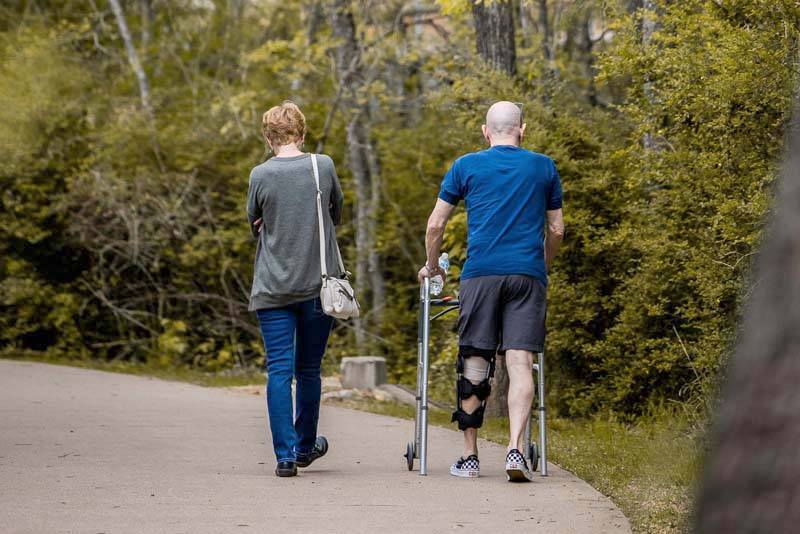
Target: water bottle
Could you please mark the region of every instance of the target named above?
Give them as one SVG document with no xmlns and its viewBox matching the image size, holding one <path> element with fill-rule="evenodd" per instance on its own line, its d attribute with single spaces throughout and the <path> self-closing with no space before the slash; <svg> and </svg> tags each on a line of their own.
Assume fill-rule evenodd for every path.
<svg viewBox="0 0 800 534">
<path fill-rule="evenodd" d="M 430 279 L 430 293 L 434 296 L 438 296 L 442 292 L 444 281 L 441 275 L 438 274 Z M 439 267 L 444 270 L 445 273 L 447 273 L 449 266 L 449 257 L 448 253 L 442 253 L 439 258 Z"/>
</svg>

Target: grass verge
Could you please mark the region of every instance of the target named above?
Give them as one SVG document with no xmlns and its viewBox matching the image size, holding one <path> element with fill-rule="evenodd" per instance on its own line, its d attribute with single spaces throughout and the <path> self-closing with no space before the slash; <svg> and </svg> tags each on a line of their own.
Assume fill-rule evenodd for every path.
<svg viewBox="0 0 800 534">
<path fill-rule="evenodd" d="M 633 426 L 610 419 L 575 420 L 562 418 L 548 419 L 548 450 L 549 460 L 570 471 L 610 498 L 629 519 L 634 533 L 676 534 L 690 531 L 690 519 L 695 485 L 701 462 L 701 436 L 687 421 L 672 412 L 644 418 Z M 414 419 L 414 407 L 369 399 L 328 401 L 332 404 L 390 416 Z M 508 440 L 508 420 L 500 418 L 487 420 L 480 433 L 481 437 L 505 445 Z M 450 414 L 441 410 L 430 410 L 429 423 L 453 429 L 455 425 L 450 422 Z"/>
</svg>

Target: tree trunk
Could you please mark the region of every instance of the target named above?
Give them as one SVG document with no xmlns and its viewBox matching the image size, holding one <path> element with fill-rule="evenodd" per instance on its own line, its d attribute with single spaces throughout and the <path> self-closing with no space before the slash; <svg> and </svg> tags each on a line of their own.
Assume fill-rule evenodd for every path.
<svg viewBox="0 0 800 534">
<path fill-rule="evenodd" d="M 381 190 L 379 162 L 374 144 L 370 142 L 366 148 L 369 173 L 371 181 L 369 211 L 367 217 L 367 232 L 369 242 L 368 257 L 368 269 L 372 294 L 371 324 L 378 325 L 382 324 L 383 314 L 385 303 L 385 287 L 379 251 L 377 247 L 376 230 L 378 226 L 378 210 L 381 200 Z"/>
<path fill-rule="evenodd" d="M 351 9 L 351 2 L 347 0 L 333 0 L 331 7 L 331 25 L 333 37 L 341 42 L 335 53 L 336 65 L 339 81 L 343 86 L 341 105 L 347 121 L 348 162 L 353 179 L 353 185 L 356 192 L 356 258 L 355 273 L 360 295 L 372 303 L 372 309 L 354 321 L 357 352 L 362 353 L 366 348 L 366 332 L 371 326 L 378 325 L 385 296 L 384 292 L 380 256 L 376 247 L 376 216 L 379 211 L 380 193 L 377 158 L 372 152 L 370 137 L 370 117 L 369 110 L 359 105 L 356 99 L 356 94 L 364 78 L 354 18 Z"/>
<path fill-rule="evenodd" d="M 590 105 L 597 106 L 598 102 L 595 80 L 596 75 L 594 50 L 594 42 L 591 35 L 592 13 L 587 11 L 581 23 L 580 29 L 581 33 L 580 42 L 580 47 L 583 57 L 581 57 L 584 74 L 588 84 L 587 91 L 587 99 Z"/>
<path fill-rule="evenodd" d="M 228 0 L 227 5 L 228 16 L 228 20 L 232 22 L 234 29 L 240 27 L 242 22 L 246 0 Z"/>
<path fill-rule="evenodd" d="M 153 11 L 152 4 L 152 0 L 139 0 L 141 23 L 141 48 L 143 57 L 146 57 L 148 48 L 150 44 L 152 37 Z"/>
<path fill-rule="evenodd" d="M 365 144 L 366 133 L 360 117 L 356 116 L 347 126 L 348 161 L 353 178 L 356 195 L 356 262 L 355 275 L 362 294 L 369 283 L 368 272 L 368 263 L 371 241 L 370 236 L 369 211 L 371 186 L 369 176 L 369 170 L 363 148 Z M 369 323 L 366 317 L 360 317 L 354 321 L 355 325 L 356 345 L 357 350 L 360 354 L 365 348 L 365 333 Z"/>
<path fill-rule="evenodd" d="M 512 76 L 516 74 L 516 50 L 514 36 L 513 1 L 487 0 L 472 4 L 472 11 L 475 24 L 477 51 L 494 69 Z M 487 413 L 493 416 L 508 416 L 508 378 L 504 361 L 498 357 L 493 384 L 493 392 L 487 402 Z"/>
<path fill-rule="evenodd" d="M 751 301 L 747 304 L 738 346 L 732 358 L 716 414 L 711 449 L 707 457 L 704 479 L 697 506 L 695 532 L 705 534 L 760 532 L 778 534 L 797 532 L 800 521 L 800 463 L 796 460 L 800 431 L 800 331 L 800 252 L 800 133 L 795 125 L 785 152 L 787 156 L 776 198 L 776 207 L 760 253 Z M 795 103 L 795 120 L 800 119 L 800 103 Z"/>
<path fill-rule="evenodd" d="M 332 4 L 331 15 L 331 24 L 333 37 L 340 40 L 340 44 L 337 48 L 335 52 L 337 70 L 340 76 L 339 83 L 348 85 L 349 90 L 348 93 L 352 93 L 351 80 L 356 77 L 357 69 L 349 69 L 349 67 L 359 52 L 354 19 L 350 7 L 350 2 L 346 0 L 334 0 Z"/>
<path fill-rule="evenodd" d="M 156 125 L 156 120 L 154 110 L 151 104 L 149 82 L 136 49 L 121 6 L 119 0 L 109 0 L 111 7 L 116 19 L 119 31 L 125 45 L 129 62 L 137 80 L 143 110 L 147 118 L 151 132 L 153 153 L 160 169 L 163 173 L 166 169 L 162 158 Z"/>
<path fill-rule="evenodd" d="M 542 41 L 542 49 L 545 68 L 543 79 L 541 81 L 544 89 L 543 93 L 545 102 L 549 101 L 556 81 L 559 79 L 560 75 L 556 62 L 556 44 L 554 38 L 553 25 L 550 20 L 550 15 L 548 7 L 548 0 L 539 0 L 538 6 L 539 10 L 538 19 L 539 29 Z"/>
<path fill-rule="evenodd" d="M 142 106 L 150 119 L 154 117 L 153 109 L 150 100 L 150 91 L 148 79 L 140 61 L 135 47 L 121 6 L 119 0 L 109 0 L 113 12 L 117 22 L 119 31 L 125 45 L 128 57 L 129 63 L 137 79 Z"/>
<path fill-rule="evenodd" d="M 477 50 L 480 56 L 495 69 L 512 76 L 516 74 L 516 51 L 514 35 L 513 4 L 510 0 L 505 1 L 497 0 L 486 0 L 482 2 L 472 3 L 472 12 L 475 25 Z"/>
<path fill-rule="evenodd" d="M 306 39 L 308 44 L 311 45 L 317 42 L 317 36 L 325 19 L 324 9 L 319 0 L 311 0 L 306 6 L 305 10 L 307 14 L 306 25 Z"/>
<path fill-rule="evenodd" d="M 522 33 L 522 39 L 523 47 L 528 48 L 532 47 L 533 20 L 531 16 L 530 6 L 526 0 L 519 0 L 519 12 L 520 26 Z"/>
<path fill-rule="evenodd" d="M 549 46 L 551 33 L 551 27 L 549 23 L 549 17 L 547 0 L 538 0 L 539 13 L 538 17 L 539 31 L 544 41 L 545 46 Z M 547 55 L 546 50 L 545 53 Z"/>
<path fill-rule="evenodd" d="M 654 0 L 643 0 L 642 5 L 643 10 L 642 23 L 642 43 L 644 48 L 648 48 L 651 44 L 652 38 L 656 30 L 656 8 Z M 658 141 L 655 134 L 655 118 L 651 115 L 648 120 L 651 124 L 648 132 L 644 134 L 642 142 L 645 150 L 650 151 L 658 150 Z M 651 104 L 655 104 L 656 96 L 648 76 L 644 84 L 643 90 L 646 98 Z"/>
</svg>

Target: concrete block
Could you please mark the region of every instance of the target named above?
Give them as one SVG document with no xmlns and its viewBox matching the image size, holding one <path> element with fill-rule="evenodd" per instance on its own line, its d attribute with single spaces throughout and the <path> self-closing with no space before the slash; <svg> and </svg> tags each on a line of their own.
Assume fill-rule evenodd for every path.
<svg viewBox="0 0 800 534">
<path fill-rule="evenodd" d="M 387 377 L 387 369 L 385 357 L 365 356 L 363 357 L 348 357 L 342 358 L 341 365 L 342 378 L 341 376 L 342 387 L 346 389 L 366 389 L 371 390 L 382 384 L 386 383 Z"/>
</svg>

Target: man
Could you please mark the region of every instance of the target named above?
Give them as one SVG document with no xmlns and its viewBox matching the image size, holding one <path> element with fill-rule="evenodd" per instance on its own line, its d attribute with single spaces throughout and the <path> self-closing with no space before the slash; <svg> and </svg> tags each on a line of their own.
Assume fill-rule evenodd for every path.
<svg viewBox="0 0 800 534">
<path fill-rule="evenodd" d="M 437 262 L 447 221 L 460 199 L 465 201 L 468 219 L 468 240 L 467 257 L 461 276 L 457 394 L 457 408 L 452 418 L 464 432 L 464 453 L 451 467 L 451 475 L 468 478 L 479 477 L 477 430 L 482 425 L 486 399 L 489 395 L 496 354 L 505 355 L 509 380 L 508 400 L 510 428 L 506 472 L 510 481 L 530 481 L 533 475 L 522 453 L 528 446 L 522 442 L 533 398 L 534 387 L 532 373 L 533 354 L 543 349 L 545 330 L 547 269 L 557 254 L 564 235 L 561 183 L 555 165 L 549 157 L 520 148 L 526 125 L 522 123 L 521 109 L 511 102 L 500 101 L 490 107 L 482 131 L 490 149 L 466 155 L 456 160 L 444 178 L 436 205 L 428 221 L 426 236 L 427 261 L 418 274 L 419 280 L 437 275 L 445 276 Z"/>
</svg>

